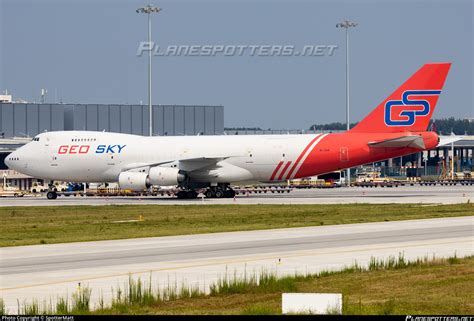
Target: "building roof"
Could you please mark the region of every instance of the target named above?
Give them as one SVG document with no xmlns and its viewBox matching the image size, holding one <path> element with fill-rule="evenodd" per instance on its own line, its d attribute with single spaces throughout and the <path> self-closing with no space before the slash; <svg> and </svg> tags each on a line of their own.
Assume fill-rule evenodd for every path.
<svg viewBox="0 0 474 321">
<path fill-rule="evenodd" d="M 32 140 L 32 138 L 25 138 L 16 137 L 12 138 L 0 138 L 0 153 L 8 153 L 12 152 L 17 149 L 26 144 Z"/>
</svg>

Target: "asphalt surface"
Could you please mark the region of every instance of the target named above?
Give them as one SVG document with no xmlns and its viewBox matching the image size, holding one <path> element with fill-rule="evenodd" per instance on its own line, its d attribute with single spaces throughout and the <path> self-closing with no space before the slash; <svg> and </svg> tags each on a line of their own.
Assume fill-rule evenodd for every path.
<svg viewBox="0 0 474 321">
<path fill-rule="evenodd" d="M 219 204 L 330 204 L 353 203 L 371 203 L 375 204 L 388 203 L 431 203 L 448 204 L 474 202 L 474 186 L 437 186 L 410 186 L 366 188 L 361 187 L 322 189 L 314 189 L 294 190 L 289 193 L 261 193 L 257 194 L 251 193 L 238 196 L 234 199 L 214 199 L 200 198 L 192 200 L 180 200 L 170 197 L 88 197 L 72 196 L 68 197 L 62 196 L 55 200 L 48 200 L 44 197 L 0 198 L 0 206 L 48 206 L 87 205 L 141 205 L 145 204 L 168 205 Z"/>
<path fill-rule="evenodd" d="M 111 287 L 123 286 L 130 275 L 147 280 L 152 276 L 153 284 L 160 287 L 183 283 L 198 286 L 207 291 L 210 283 L 225 275 L 256 272 L 266 269 L 282 275 L 286 274 L 314 272 L 324 269 L 337 269 L 355 262 L 366 265 L 371 257 L 384 258 L 401 254 L 409 260 L 425 256 L 473 255 L 474 250 L 474 216 L 466 217 L 327 226 L 179 236 L 108 241 L 59 244 L 0 248 L 0 285 L 1 295 L 10 313 L 16 312 L 17 300 L 29 302 L 33 298 L 54 302 L 58 295 L 71 295 L 80 283 L 92 287 L 92 303 L 97 304 L 101 292 L 106 302 L 111 300 Z"/>
</svg>

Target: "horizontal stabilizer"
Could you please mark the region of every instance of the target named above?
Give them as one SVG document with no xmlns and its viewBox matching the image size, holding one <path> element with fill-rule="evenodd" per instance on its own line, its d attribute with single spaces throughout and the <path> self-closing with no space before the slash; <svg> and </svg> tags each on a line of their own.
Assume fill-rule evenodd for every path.
<svg viewBox="0 0 474 321">
<path fill-rule="evenodd" d="M 437 146 L 442 146 L 450 144 L 463 139 L 463 137 L 461 136 L 456 136 L 452 135 L 454 136 L 439 136 L 439 142 Z"/>
<path fill-rule="evenodd" d="M 417 135 L 406 135 L 408 136 L 397 137 L 399 138 L 390 139 L 382 141 L 374 142 L 370 142 L 367 144 L 371 147 L 390 148 L 404 148 L 409 147 L 422 149 L 426 148 L 422 137 Z"/>
</svg>

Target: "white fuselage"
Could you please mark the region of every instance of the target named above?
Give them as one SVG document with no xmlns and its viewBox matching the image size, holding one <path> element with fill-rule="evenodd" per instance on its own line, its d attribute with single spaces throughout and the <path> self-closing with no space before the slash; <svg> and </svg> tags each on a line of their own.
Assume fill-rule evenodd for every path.
<svg viewBox="0 0 474 321">
<path fill-rule="evenodd" d="M 294 163 L 304 149 L 317 135 L 257 135 L 241 136 L 235 135 L 209 136 L 149 137 L 115 133 L 83 131 L 45 132 L 37 136 L 34 140 L 13 153 L 5 160 L 8 166 L 30 176 L 52 180 L 83 182 L 117 182 L 120 173 L 131 169 L 144 168 L 159 164 L 166 167 L 175 167 L 187 171 L 193 180 L 213 183 L 227 183 L 245 181 L 269 181 L 276 166 L 282 161 L 290 160 Z M 186 159 L 217 159 L 215 164 L 200 163 L 199 160 L 189 163 Z M 274 181 L 286 180 L 286 175 L 276 175 Z M 296 175 L 296 169 L 291 176 Z"/>
</svg>

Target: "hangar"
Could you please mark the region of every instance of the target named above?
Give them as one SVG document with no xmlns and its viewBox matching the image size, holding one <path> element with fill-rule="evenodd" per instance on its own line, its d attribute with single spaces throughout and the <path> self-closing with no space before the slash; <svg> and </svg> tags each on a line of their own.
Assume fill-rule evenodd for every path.
<svg viewBox="0 0 474 321">
<path fill-rule="evenodd" d="M 32 137 L 44 131 L 79 130 L 103 131 L 142 135 L 148 135 L 149 127 L 149 110 L 147 105 L 79 104 L 42 104 L 20 103 L 0 103 L 0 134 L 2 138 L 23 137 Z M 200 134 L 209 135 L 222 134 L 224 130 L 224 106 L 180 105 L 153 105 L 153 135 L 195 135 Z"/>
</svg>

